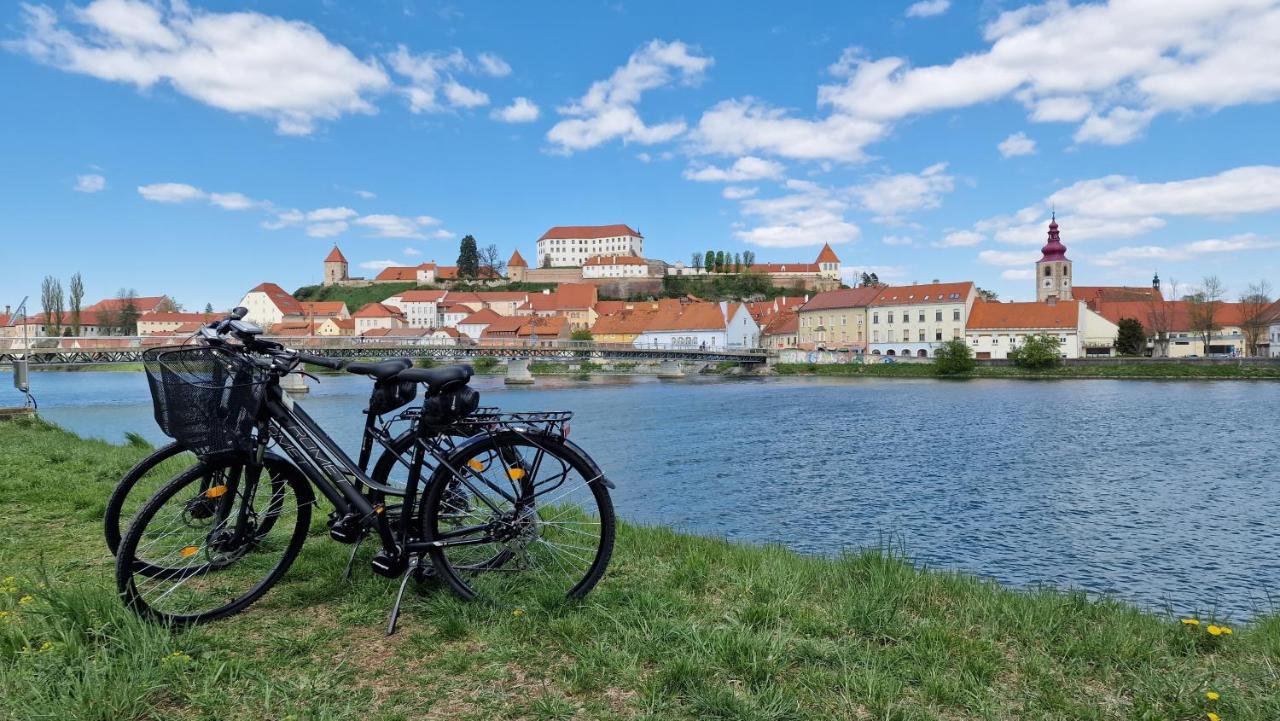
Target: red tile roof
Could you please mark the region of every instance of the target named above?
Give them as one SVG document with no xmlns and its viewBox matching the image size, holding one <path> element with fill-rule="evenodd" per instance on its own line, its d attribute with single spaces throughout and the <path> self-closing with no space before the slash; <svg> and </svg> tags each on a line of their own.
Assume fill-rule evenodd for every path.
<svg viewBox="0 0 1280 721">
<path fill-rule="evenodd" d="M 856 288 L 830 291 L 816 294 L 806 303 L 800 307 L 801 311 L 825 310 L 855 308 L 871 306 L 884 288 L 875 286 L 865 286 Z"/>
<path fill-rule="evenodd" d="M 1073 299 L 1089 302 L 1098 301 L 1112 302 L 1123 301 L 1145 301 L 1163 298 L 1161 292 L 1153 287 L 1101 286 L 1075 286 L 1072 290 Z"/>
<path fill-rule="evenodd" d="M 526 268 L 528 267 L 527 263 L 520 254 L 518 250 L 514 250 L 512 255 L 507 264 L 508 267 L 522 267 Z"/>
<path fill-rule="evenodd" d="M 1059 301 L 1054 304 L 1034 302 L 981 302 L 975 302 L 968 318 L 967 329 L 1037 329 L 1078 328 L 1081 304 L 1079 301 Z"/>
<path fill-rule="evenodd" d="M 623 224 L 615 224 L 599 226 L 555 226 L 544 233 L 539 240 L 546 239 L 594 239 L 610 237 L 619 237 L 630 236 L 643 237 L 640 233 Z"/>
<path fill-rule="evenodd" d="M 1167 326 L 1167 330 L 1175 332 L 1191 332 L 1191 304 L 1187 301 L 1119 301 L 1117 302 L 1097 302 L 1094 309 L 1107 320 L 1118 324 L 1122 318 L 1131 318 L 1141 321 L 1149 333 L 1158 326 Z M 1238 326 L 1244 321 L 1242 303 L 1219 303 L 1215 315 L 1215 322 L 1222 326 Z"/>
<path fill-rule="evenodd" d="M 339 301 L 312 301 L 308 302 L 299 302 L 303 309 L 303 314 L 317 316 L 332 316 L 341 314 L 347 310 L 345 302 Z"/>
<path fill-rule="evenodd" d="M 488 308 L 485 308 L 470 315 L 460 321 L 459 324 L 490 324 L 503 316 Z"/>
<path fill-rule="evenodd" d="M 253 288 L 250 292 L 260 292 L 265 293 L 274 305 L 285 315 L 302 315 L 302 307 L 300 302 L 290 294 L 274 283 L 264 282 Z"/>
<path fill-rule="evenodd" d="M 148 314 L 156 311 L 158 306 L 172 301 L 166 296 L 153 296 L 137 297 L 132 299 L 134 306 L 140 314 Z M 125 307 L 129 300 L 116 298 L 102 300 L 82 309 L 84 311 L 117 311 Z"/>
<path fill-rule="evenodd" d="M 399 294 L 400 299 L 405 302 L 439 302 L 446 297 L 446 291 L 436 290 L 408 290 Z"/>
<path fill-rule="evenodd" d="M 702 330 L 724 330 L 726 326 L 725 316 L 718 303 L 709 303 L 702 302 L 685 304 L 676 314 L 669 311 L 660 311 L 646 330 L 651 331 Z"/>
<path fill-rule="evenodd" d="M 140 317 L 139 321 L 143 322 L 178 323 L 207 323 L 217 317 L 221 317 L 221 313 L 197 313 L 175 312 L 157 312 Z M 84 321 L 82 312 L 82 324 Z"/>
<path fill-rule="evenodd" d="M 817 263 L 756 263 L 750 266 L 749 271 L 770 274 L 793 273 L 819 273 L 821 270 Z"/>
<path fill-rule="evenodd" d="M 393 306 L 375 302 L 367 304 L 353 314 L 353 318 L 366 318 L 387 317 L 402 318 L 403 314 L 399 309 Z"/>
<path fill-rule="evenodd" d="M 791 310 L 787 310 L 774 314 L 768 323 L 762 330 L 762 335 L 768 336 L 787 335 L 793 335 L 798 333 L 799 323 L 799 317 L 797 312 Z"/>
<path fill-rule="evenodd" d="M 412 281 L 416 281 L 418 267 L 396 266 L 392 266 L 382 269 L 374 279 L 380 281 L 398 281 L 403 282 Z"/>
<path fill-rule="evenodd" d="M 889 286 L 880 288 L 880 293 L 872 303 L 871 306 L 905 305 L 913 304 L 959 302 L 963 301 L 973 293 L 974 285 L 971 281 L 957 283 L 942 283 L 920 284 L 908 286 Z"/>
<path fill-rule="evenodd" d="M 336 262 L 347 263 L 347 260 L 335 244 L 335 245 L 329 254 L 325 257 L 324 261 L 325 263 L 332 262 Z"/>
<path fill-rule="evenodd" d="M 838 264 L 840 261 L 828 243 L 824 243 L 824 245 L 816 260 L 816 263 L 834 263 Z"/>
</svg>

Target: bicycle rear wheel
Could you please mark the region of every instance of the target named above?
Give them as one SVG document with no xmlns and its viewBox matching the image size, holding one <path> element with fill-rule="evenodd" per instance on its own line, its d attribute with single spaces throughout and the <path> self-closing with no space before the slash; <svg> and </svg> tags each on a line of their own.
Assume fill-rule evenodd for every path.
<svg viewBox="0 0 1280 721">
<path fill-rule="evenodd" d="M 147 498 L 151 496 L 167 481 L 197 461 L 196 456 L 188 452 L 179 443 L 171 443 L 158 449 L 140 461 L 123 476 L 114 488 L 104 510 L 104 534 L 108 547 L 113 555 L 118 549 L 123 532 Z"/>
<path fill-rule="evenodd" d="M 308 484 L 290 463 L 268 458 L 255 485 L 247 482 L 243 459 L 199 463 L 177 476 L 146 501 L 123 536 L 116 558 L 117 588 L 127 606 L 144 617 L 180 626 L 210 621 L 239 612 L 259 598 L 284 574 L 298 553 L 307 534 L 314 497 Z"/>
<path fill-rule="evenodd" d="M 560 594 L 573 599 L 584 597 L 602 578 L 612 553 L 615 533 L 615 516 L 606 484 L 595 464 L 580 450 L 556 436 L 504 431 L 467 441 L 434 474 L 421 507 L 422 534 L 427 541 L 440 543 L 429 550 L 438 573 L 465 600 L 480 597 L 510 602 L 531 594 Z"/>
</svg>

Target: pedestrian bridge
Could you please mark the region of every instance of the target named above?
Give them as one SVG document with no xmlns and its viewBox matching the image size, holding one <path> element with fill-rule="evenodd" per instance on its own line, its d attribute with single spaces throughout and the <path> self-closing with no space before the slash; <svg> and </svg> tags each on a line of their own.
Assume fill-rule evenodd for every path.
<svg viewBox="0 0 1280 721">
<path fill-rule="evenodd" d="M 399 356 L 440 360 L 462 360 L 485 357 L 504 359 L 527 359 L 550 362 L 610 361 L 705 362 L 733 362 L 748 365 L 765 363 L 767 350 L 751 348 L 713 348 L 666 345 L 639 346 L 623 343 L 601 343 L 585 341 L 500 339 L 471 343 L 448 339 L 291 336 L 287 337 L 266 337 L 289 347 L 332 358 L 373 358 Z M 181 344 L 182 340 L 171 336 L 143 336 L 139 337 L 66 338 L 0 339 L 0 365 L 11 364 L 14 359 L 25 358 L 33 365 L 96 364 L 140 361 L 142 352 L 151 348 Z"/>
</svg>

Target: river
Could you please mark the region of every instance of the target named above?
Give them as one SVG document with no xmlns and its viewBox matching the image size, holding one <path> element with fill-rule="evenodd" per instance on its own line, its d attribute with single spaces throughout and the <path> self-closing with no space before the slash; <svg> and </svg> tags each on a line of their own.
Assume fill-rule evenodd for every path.
<svg viewBox="0 0 1280 721">
<path fill-rule="evenodd" d="M 533 388 L 505 388 L 500 377 L 477 378 L 483 402 L 512 410 L 574 410 L 571 437 L 594 455 L 618 487 L 613 496 L 621 518 L 748 542 L 777 542 L 809 554 L 893 543 L 922 565 L 973 572 L 1018 587 L 1046 584 L 1114 595 L 1156 610 L 1190 613 L 1212 610 L 1243 620 L 1274 607 L 1268 595 L 1280 589 L 1280 460 L 1280 383 L 1236 381 L 980 380 L 963 381 L 789 378 L 661 381 L 645 377 L 541 378 Z M 159 443 L 143 374 L 127 372 L 44 372 L 31 374 L 42 416 L 79 434 L 119 441 L 130 430 Z M 300 402 L 348 448 L 356 443 L 369 382 L 357 377 L 328 377 Z M 0 372 L 0 406 L 15 401 L 9 375 Z"/>
</svg>

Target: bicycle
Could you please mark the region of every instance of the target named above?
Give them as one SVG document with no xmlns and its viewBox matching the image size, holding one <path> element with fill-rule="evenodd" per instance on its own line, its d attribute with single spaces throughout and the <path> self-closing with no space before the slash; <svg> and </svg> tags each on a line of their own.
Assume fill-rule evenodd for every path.
<svg viewBox="0 0 1280 721">
<path fill-rule="evenodd" d="M 318 495 L 331 504 L 330 537 L 354 545 L 370 534 L 381 542 L 371 564 L 377 574 L 402 579 L 387 629 L 394 632 L 408 579 L 425 577 L 430 569 L 463 599 L 508 597 L 551 590 L 580 599 L 600 581 L 611 557 L 615 528 L 609 481 L 586 453 L 567 438 L 569 414 L 472 414 L 479 405 L 469 366 L 401 370 L 393 376 L 398 382 L 419 384 L 425 389 L 421 406 L 405 415 L 412 425 L 407 477 L 403 489 L 373 480 L 280 387 L 280 379 L 304 362 L 337 369 L 342 364 L 257 339 L 262 330 L 238 319 L 227 319 L 227 331 L 240 343 L 151 350 L 145 360 L 160 427 L 201 459 L 149 497 L 124 534 L 117 553 L 116 581 L 124 603 L 142 616 L 179 626 L 215 620 L 244 610 L 278 582 L 301 550 Z M 399 514 L 386 501 L 399 498 Z"/>
</svg>

